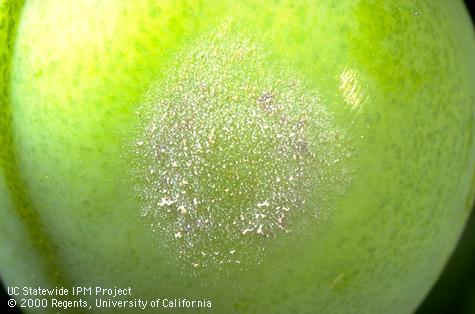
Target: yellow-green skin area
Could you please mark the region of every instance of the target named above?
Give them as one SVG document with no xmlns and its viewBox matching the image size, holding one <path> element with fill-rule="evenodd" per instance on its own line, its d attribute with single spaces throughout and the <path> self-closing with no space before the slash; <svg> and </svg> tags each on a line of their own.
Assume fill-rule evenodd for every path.
<svg viewBox="0 0 475 314">
<path fill-rule="evenodd" d="M 258 313 L 300 312 L 319 313 L 410 313 L 416 308 L 437 278 L 456 243 L 471 208 L 475 187 L 475 38 L 472 25 L 461 1 L 368 1 L 205 1 L 201 2 L 169 1 L 43 1 L 18 2 L 0 1 L 0 88 L 0 159 L 0 274 L 6 285 L 35 286 L 79 286 L 132 287 L 134 298 L 150 299 L 161 298 L 211 299 L 215 313 L 243 312 Z M 352 170 L 350 187 L 336 197 L 328 218 L 315 224 L 314 232 L 279 236 L 272 240 L 260 264 L 246 265 L 243 271 L 232 269 L 187 272 L 169 251 L 160 249 L 160 240 L 130 203 L 125 144 L 137 124 L 135 112 L 149 86 L 163 74 L 173 56 L 228 18 L 237 21 L 241 31 L 277 60 L 290 60 L 292 70 L 312 85 L 335 118 L 335 123 L 351 135 L 353 152 L 346 166 Z"/>
</svg>

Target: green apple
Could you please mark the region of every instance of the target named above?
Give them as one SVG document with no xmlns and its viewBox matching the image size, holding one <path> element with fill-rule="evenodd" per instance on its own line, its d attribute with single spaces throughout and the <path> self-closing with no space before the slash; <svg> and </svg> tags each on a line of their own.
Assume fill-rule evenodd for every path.
<svg viewBox="0 0 475 314">
<path fill-rule="evenodd" d="M 455 245 L 467 219 L 475 191 L 475 39 L 473 26 L 461 1 L 280 1 L 5 1 L 0 2 L 0 53 L 1 61 L 0 154 L 0 274 L 7 286 L 32 287 L 131 287 L 132 295 L 123 300 L 187 299 L 212 301 L 211 312 L 408 313 L 415 310 L 436 280 Z M 95 307 L 96 295 L 81 296 L 97 312 L 105 309 Z M 51 305 L 42 311 L 57 312 Z M 188 310 L 179 304 L 174 310 Z"/>
</svg>

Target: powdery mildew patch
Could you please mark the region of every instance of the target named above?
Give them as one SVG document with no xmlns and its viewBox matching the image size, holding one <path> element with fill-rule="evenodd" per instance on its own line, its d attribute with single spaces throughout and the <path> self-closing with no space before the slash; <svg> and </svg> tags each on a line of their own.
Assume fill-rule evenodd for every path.
<svg viewBox="0 0 475 314">
<path fill-rule="evenodd" d="M 350 154 L 337 143 L 345 137 L 335 127 L 331 116 L 320 102 L 318 96 L 302 79 L 286 70 L 288 66 L 283 63 L 271 61 L 271 56 L 256 44 L 239 34 L 232 34 L 226 28 L 201 39 L 190 50 L 178 55 L 162 79 L 151 87 L 137 114 L 143 123 L 135 134 L 135 140 L 130 148 L 134 157 L 134 189 L 140 213 L 160 236 L 160 244 L 175 249 L 180 260 L 196 268 L 229 264 L 241 267 L 246 264 L 259 262 L 267 241 L 291 232 L 296 223 L 309 223 L 325 218 L 329 204 L 327 196 L 329 190 L 347 180 L 341 161 Z M 312 204 L 305 204 L 310 197 Z"/>
</svg>

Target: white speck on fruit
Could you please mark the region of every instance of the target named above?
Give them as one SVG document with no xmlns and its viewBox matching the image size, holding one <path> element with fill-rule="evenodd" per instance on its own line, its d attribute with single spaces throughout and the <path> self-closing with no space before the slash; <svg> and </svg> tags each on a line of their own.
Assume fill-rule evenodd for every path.
<svg viewBox="0 0 475 314">
<path fill-rule="evenodd" d="M 263 201 L 265 202 L 260 203 L 259 202 L 256 206 L 260 208 L 261 207 L 268 207 L 270 205 L 267 201 Z"/>
<path fill-rule="evenodd" d="M 265 235 L 263 229 L 263 225 L 261 225 L 263 224 L 259 225 L 257 230 L 256 233 L 260 235 L 264 235 L 263 236 Z"/>
<path fill-rule="evenodd" d="M 182 214 L 186 214 L 187 212 L 184 206 L 183 207 L 182 205 L 178 207 L 178 211 Z"/>
<path fill-rule="evenodd" d="M 289 71 L 293 66 L 285 62 L 277 62 L 261 48 L 240 34 L 233 34 L 224 30 L 206 36 L 178 54 L 159 82 L 152 85 L 137 113 L 141 122 L 130 146 L 134 159 L 134 189 L 140 214 L 151 220 L 160 239 L 157 243 L 173 249 L 185 265 L 203 268 L 242 264 L 238 267 L 260 263 L 267 242 L 282 236 L 300 226 L 324 219 L 330 210 L 331 201 L 328 196 L 335 186 L 344 187 L 349 181 L 349 172 L 342 164 L 349 154 L 341 142 L 346 137 L 334 124 L 333 117 L 321 102 L 315 89 L 296 73 Z M 304 201 L 311 197 L 310 206 Z"/>
</svg>

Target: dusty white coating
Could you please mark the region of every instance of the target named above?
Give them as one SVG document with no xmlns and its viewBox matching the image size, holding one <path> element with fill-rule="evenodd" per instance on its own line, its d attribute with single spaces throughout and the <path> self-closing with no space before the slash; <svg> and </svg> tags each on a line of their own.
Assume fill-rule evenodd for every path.
<svg viewBox="0 0 475 314">
<path fill-rule="evenodd" d="M 325 218 L 329 207 L 328 190 L 347 181 L 341 161 L 349 154 L 337 143 L 345 137 L 334 125 L 333 119 L 319 99 L 317 93 L 297 75 L 288 71 L 288 63 L 272 61 L 272 56 L 241 34 L 230 34 L 225 26 L 222 31 L 201 38 L 187 51 L 178 55 L 161 80 L 153 85 L 137 113 L 142 121 L 130 148 L 134 156 L 134 188 L 141 215 L 150 220 L 153 230 L 159 234 L 160 244 L 175 249 L 180 260 L 196 268 L 227 264 L 240 265 L 259 262 L 266 242 L 292 231 L 294 225 L 300 223 L 312 223 Z M 305 205 L 309 197 L 313 203 Z"/>
</svg>

